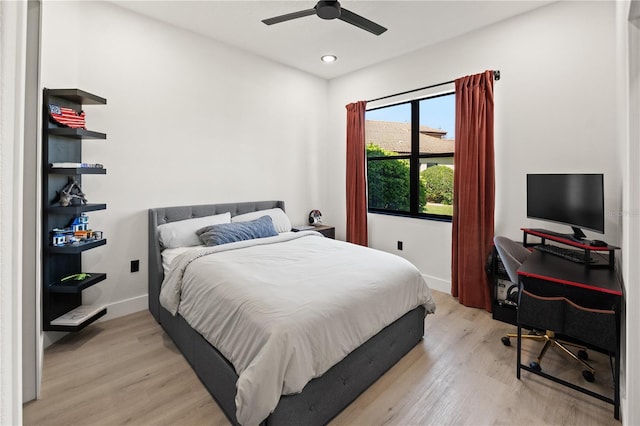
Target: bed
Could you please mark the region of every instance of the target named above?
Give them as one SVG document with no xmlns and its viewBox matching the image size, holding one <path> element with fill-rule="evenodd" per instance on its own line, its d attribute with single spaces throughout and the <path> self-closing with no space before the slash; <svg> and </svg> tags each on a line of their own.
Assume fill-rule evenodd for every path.
<svg viewBox="0 0 640 426">
<path fill-rule="evenodd" d="M 280 201 L 249 202 L 169 207 L 149 209 L 149 310 L 177 346 L 231 423 L 278 425 L 296 424 L 315 425 L 326 424 L 418 343 L 423 338 L 425 314 L 435 310 L 428 288 L 424 283 L 426 297 L 422 295 L 422 303 L 407 310 L 364 341 L 329 368 L 320 368 L 321 374 L 313 377 L 298 391 L 278 395 L 277 403 L 264 416 L 250 417 L 235 405 L 247 383 L 261 382 L 257 379 L 245 380 L 244 366 L 239 377 L 230 359 L 238 365 L 239 360 L 225 347 L 218 348 L 211 343 L 216 338 L 207 335 L 189 313 L 184 314 L 169 304 L 166 295 L 175 281 L 173 275 L 188 282 L 202 266 L 195 264 L 209 262 L 201 259 L 216 259 L 218 270 L 229 265 L 226 257 L 242 260 L 246 252 L 248 256 L 286 246 L 285 257 L 294 257 L 298 251 L 291 252 L 295 244 L 324 248 L 329 244 L 336 244 L 335 251 L 345 250 L 351 245 L 341 242 L 331 242 L 315 232 L 292 233 L 284 232 L 276 236 L 261 239 L 257 247 L 251 242 L 243 241 L 229 245 L 202 249 L 202 254 L 196 254 L 196 250 L 188 250 L 173 261 L 174 268 L 168 273 L 165 281 L 166 260 L 163 267 L 163 246 L 160 235 L 162 225 L 229 213 L 231 217 L 239 217 L 273 209 L 284 211 L 284 202 Z M 163 303 L 159 302 L 164 281 L 166 282 Z M 256 389 L 249 388 L 245 393 L 250 396 L 257 393 Z M 324 350 L 325 344 L 315 342 L 315 348 Z M 183 290 L 184 295 L 179 297 L 188 297 L 189 291 Z M 184 270 L 178 271 L 178 264 L 184 265 Z M 224 327 L 212 327 L 213 333 Z M 238 422 L 237 412 L 244 421 Z M 211 253 L 221 248 L 221 253 Z M 297 349 L 289 352 L 305 352 Z M 304 281 L 311 281 L 311 275 Z M 296 365 L 292 360 L 288 365 Z M 180 303 L 188 305 L 186 300 Z"/>
</svg>

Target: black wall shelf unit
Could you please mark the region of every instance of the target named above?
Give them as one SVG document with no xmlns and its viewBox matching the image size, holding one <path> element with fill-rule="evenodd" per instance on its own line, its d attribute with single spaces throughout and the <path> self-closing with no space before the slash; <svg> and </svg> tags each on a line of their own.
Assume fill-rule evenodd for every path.
<svg viewBox="0 0 640 426">
<path fill-rule="evenodd" d="M 53 168 L 49 167 L 48 174 L 60 174 L 68 176 L 72 175 L 95 174 L 106 174 L 106 169 L 102 168 Z"/>
<path fill-rule="evenodd" d="M 102 239 L 94 241 L 81 243 L 65 246 L 50 246 L 48 250 L 49 253 L 66 254 L 79 254 L 83 252 L 106 244 L 106 239 Z"/>
<path fill-rule="evenodd" d="M 97 204 L 93 203 L 95 204 L 75 205 L 63 207 L 61 206 L 51 206 L 46 208 L 46 211 L 52 214 L 60 214 L 65 215 L 70 214 L 76 216 L 84 212 L 87 212 L 101 210 L 106 210 L 106 204 Z"/>
<path fill-rule="evenodd" d="M 53 293 L 70 293 L 75 294 L 80 292 L 85 289 L 94 285 L 106 279 L 106 273 L 88 273 L 89 277 L 81 281 L 70 280 L 64 281 L 60 281 L 60 280 L 50 283 L 49 287 L 49 291 Z"/>
<path fill-rule="evenodd" d="M 79 204 L 73 203 L 68 206 L 61 206 L 59 202 L 59 193 L 72 177 L 82 186 L 82 175 L 106 175 L 106 168 L 52 168 L 50 164 L 56 162 L 82 163 L 82 140 L 106 140 L 106 134 L 81 128 L 71 128 L 60 126 L 49 119 L 49 104 L 80 111 L 83 105 L 106 105 L 106 99 L 78 89 L 44 89 L 43 94 L 42 165 L 42 288 L 43 331 L 79 331 L 107 313 L 106 307 L 92 307 L 91 312 L 85 317 L 81 316 L 60 325 L 60 318 L 82 305 L 82 291 L 105 280 L 108 274 L 102 272 L 84 272 L 82 268 L 82 252 L 106 245 L 106 239 L 91 238 L 85 241 L 61 245 L 53 245 L 52 231 L 57 228 L 67 228 L 75 218 L 85 213 L 106 210 L 107 205 L 103 203 Z M 83 280 L 69 279 L 62 281 L 63 278 L 80 273 L 88 274 Z M 87 194 L 87 198 L 93 198 L 93 194 Z"/>
<path fill-rule="evenodd" d="M 52 128 L 48 131 L 50 135 L 61 136 L 77 139 L 106 139 L 106 134 L 89 130 L 77 128 Z"/>
</svg>

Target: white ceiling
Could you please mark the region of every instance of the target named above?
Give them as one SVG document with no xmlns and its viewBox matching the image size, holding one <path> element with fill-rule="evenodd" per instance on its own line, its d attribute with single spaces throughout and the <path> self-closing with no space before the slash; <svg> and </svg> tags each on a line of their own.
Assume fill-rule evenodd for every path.
<svg viewBox="0 0 640 426">
<path fill-rule="evenodd" d="M 260 20 L 315 7 L 316 0 L 273 1 L 269 0 L 253 1 L 235 0 L 229 1 L 145 0 L 113 0 L 114 4 L 139 13 L 169 23 L 326 79 L 330 79 L 457 36 L 548 4 L 553 1 L 504 0 L 498 1 L 474 0 L 467 1 L 441 0 L 418 1 L 342 0 L 341 6 L 389 29 L 381 35 L 377 36 L 339 20 L 323 20 L 314 15 L 269 26 L 263 24 Z M 322 63 L 319 58 L 326 53 L 338 56 L 338 61 L 330 64 Z"/>
</svg>

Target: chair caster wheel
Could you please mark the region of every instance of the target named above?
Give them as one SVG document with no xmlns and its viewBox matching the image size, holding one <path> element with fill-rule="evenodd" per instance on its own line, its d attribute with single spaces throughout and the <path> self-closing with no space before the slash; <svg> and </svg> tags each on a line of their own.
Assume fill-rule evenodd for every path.
<svg viewBox="0 0 640 426">
<path fill-rule="evenodd" d="M 589 358 L 589 356 L 586 350 L 579 350 L 577 354 L 578 358 L 582 359 L 583 360 L 588 360 Z"/>
<path fill-rule="evenodd" d="M 506 336 L 504 336 L 501 338 L 502 344 L 506 346 L 510 346 L 511 345 L 510 338 Z"/>
<path fill-rule="evenodd" d="M 541 370 L 541 367 L 539 363 L 534 361 L 532 362 L 530 362 L 529 367 L 534 370 L 538 372 L 542 371 Z"/>
<path fill-rule="evenodd" d="M 589 382 L 594 382 L 595 380 L 594 374 L 591 371 L 587 370 L 583 370 L 582 374 L 585 380 Z"/>
</svg>

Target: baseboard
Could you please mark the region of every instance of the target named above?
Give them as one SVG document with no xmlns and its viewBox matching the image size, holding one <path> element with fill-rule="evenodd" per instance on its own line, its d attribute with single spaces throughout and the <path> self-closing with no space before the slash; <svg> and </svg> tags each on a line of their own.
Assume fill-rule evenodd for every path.
<svg viewBox="0 0 640 426">
<path fill-rule="evenodd" d="M 147 294 L 112 303 L 106 306 L 107 308 L 107 314 L 96 322 L 100 322 L 116 318 L 137 312 L 144 310 L 148 308 L 148 296 Z"/>
<path fill-rule="evenodd" d="M 439 291 L 447 294 L 451 294 L 451 280 L 445 280 L 425 274 L 422 274 L 429 287 L 433 290 Z"/>
</svg>

